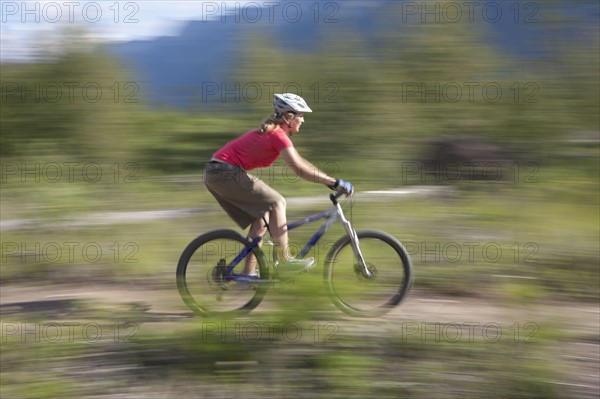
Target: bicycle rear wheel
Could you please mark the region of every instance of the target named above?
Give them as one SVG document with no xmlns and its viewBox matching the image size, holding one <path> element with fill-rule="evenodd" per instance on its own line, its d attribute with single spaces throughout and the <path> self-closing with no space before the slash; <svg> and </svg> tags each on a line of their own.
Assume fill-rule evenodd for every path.
<svg viewBox="0 0 600 399">
<path fill-rule="evenodd" d="M 260 281 L 252 282 L 245 282 L 232 280 L 225 270 L 231 263 L 250 243 L 248 239 L 238 232 L 231 230 L 217 230 L 198 237 L 189 244 L 181 255 L 176 272 L 178 290 L 185 304 L 196 313 L 203 316 L 233 316 L 253 310 L 262 300 L 267 289 L 268 267 L 264 254 L 259 247 L 255 247 L 252 252 L 240 261 L 232 271 L 236 274 L 242 274 L 247 256 L 255 255 L 257 262 L 257 270 L 260 275 Z"/>
<path fill-rule="evenodd" d="M 409 291 L 412 284 L 412 266 L 409 256 L 400 242 L 387 233 L 375 230 L 358 230 L 357 234 L 360 248 L 366 263 L 373 276 L 367 278 L 363 273 L 352 247 L 350 237 L 344 236 L 335 243 L 329 252 L 325 265 L 324 275 L 327 291 L 333 303 L 341 310 L 353 316 L 366 317 L 375 317 L 386 313 L 399 304 Z"/>
</svg>

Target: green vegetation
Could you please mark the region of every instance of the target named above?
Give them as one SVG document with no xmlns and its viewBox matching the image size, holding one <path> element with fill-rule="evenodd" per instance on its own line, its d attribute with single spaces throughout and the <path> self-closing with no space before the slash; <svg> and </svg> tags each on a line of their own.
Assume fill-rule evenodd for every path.
<svg viewBox="0 0 600 399">
<path fill-rule="evenodd" d="M 494 339 L 495 319 L 480 320 L 472 341 L 466 331 L 456 340 L 454 322 L 423 320 L 413 313 L 404 319 L 352 320 L 332 308 L 322 288 L 321 264 L 313 274 L 272 292 L 256 311 L 241 319 L 224 321 L 188 317 L 174 285 L 175 266 L 182 249 L 196 235 L 217 228 L 236 228 L 202 186 L 202 165 L 217 147 L 257 124 L 269 110 L 269 97 L 240 109 L 224 102 L 209 111 L 185 112 L 147 107 L 133 73 L 85 43 L 42 63 L 2 66 L 1 87 L 2 220 L 3 224 L 0 283 L 14 292 L 40 289 L 46 304 L 2 304 L 2 396 L 14 398 L 72 398 L 108 396 L 144 397 L 151 393 L 164 397 L 281 397 L 308 392 L 322 398 L 469 397 L 576 397 L 575 388 L 555 381 L 574 381 L 562 355 L 575 343 L 598 343 L 597 333 L 545 312 L 551 305 L 587 306 L 599 302 L 599 122 L 598 31 L 570 46 L 558 45 L 554 56 L 526 64 L 486 45 L 473 26 L 462 24 L 420 25 L 406 33 L 388 10 L 380 18 L 382 46 L 373 49 L 359 34 L 342 29 L 323 39 L 315 55 L 276 48 L 263 37 L 247 37 L 244 60 L 233 80 L 297 82 L 314 111 L 295 140 L 301 153 L 317 165 L 353 182 L 359 191 L 351 211 L 355 228 L 381 228 L 402 240 L 415 264 L 415 296 L 493 302 L 510 313 L 536 315 L 533 320 L 503 320 L 504 336 Z M 509 153 L 511 162 L 498 166 L 504 177 L 488 180 L 435 178 L 419 170 L 428 139 L 455 135 L 477 136 Z M 466 87 L 461 101 L 422 101 L 417 86 L 473 81 L 498 84 L 505 94 L 499 102 L 480 97 L 468 102 Z M 295 180 L 280 163 L 267 170 L 255 171 L 289 198 L 326 196 L 324 188 Z M 35 94 L 18 95 L 21 85 L 51 91 L 62 84 L 63 96 L 53 101 L 39 101 Z M 292 202 L 288 218 L 295 219 L 326 207 L 326 203 Z M 105 301 L 59 298 L 101 285 Z M 328 247 L 343 232 L 337 227 L 311 254 L 321 263 Z M 369 193 L 365 191 L 424 187 L 431 191 L 405 196 Z M 310 226 L 292 234 L 293 243 L 302 242 L 313 232 Z M 83 82 L 71 96 L 64 82 Z M 78 90 L 92 81 L 88 91 Z"/>
</svg>

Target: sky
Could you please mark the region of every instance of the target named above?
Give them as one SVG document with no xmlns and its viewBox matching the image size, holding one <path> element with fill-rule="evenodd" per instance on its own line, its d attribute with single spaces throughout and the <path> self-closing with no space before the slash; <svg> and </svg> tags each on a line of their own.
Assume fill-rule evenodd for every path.
<svg viewBox="0 0 600 399">
<path fill-rule="evenodd" d="M 386 3 L 382 0 L 192 0 L 102 0 L 90 1 L 68 0 L 0 0 L 0 62 L 26 61 L 32 59 L 38 48 L 51 49 L 56 47 L 58 34 L 63 28 L 74 27 L 84 28 L 90 39 L 101 41 L 125 41 L 150 39 L 161 36 L 178 35 L 187 21 L 199 21 L 218 20 L 229 14 L 236 14 L 238 18 L 243 18 L 242 23 L 264 22 L 282 18 L 289 22 L 294 22 L 300 12 L 301 18 L 323 22 L 328 18 L 342 16 L 340 8 L 365 7 L 377 7 Z M 522 28 L 532 15 L 536 20 L 549 21 L 544 3 L 525 0 L 499 0 L 486 2 L 501 5 L 504 23 L 511 23 L 515 16 L 515 4 L 519 4 L 519 22 Z M 423 11 L 415 14 L 415 7 L 424 7 L 424 0 L 406 2 L 406 14 L 398 17 L 397 21 L 418 21 L 423 18 L 435 18 Z M 577 4 L 577 8 L 568 6 L 565 10 L 598 16 L 597 0 L 582 0 L 566 4 Z M 481 21 L 482 2 L 458 0 L 450 3 L 455 7 L 463 8 L 465 4 L 479 4 L 477 16 Z M 441 2 L 431 0 L 428 9 Z M 521 30 L 514 29 L 516 35 L 523 34 Z M 468 7 L 461 11 L 466 15 Z M 491 28 L 499 24 L 490 23 Z"/>
<path fill-rule="evenodd" d="M 51 43 L 62 27 L 84 27 L 92 39 L 106 41 L 125 41 L 151 38 L 178 34 L 185 21 L 194 20 L 217 20 L 229 13 L 241 10 L 249 20 L 259 19 L 267 20 L 283 10 L 281 2 L 264 0 L 253 1 L 239 0 L 235 1 L 223 0 L 214 1 L 198 0 L 146 0 L 126 1 L 118 0 L 78 1 L 67 0 L 61 1 L 29 0 L 10 1 L 0 0 L 0 61 L 9 61 L 25 60 L 31 57 L 36 46 L 42 46 L 46 43 Z M 267 11 L 258 11 L 258 7 L 263 7 Z M 296 10 L 288 9 L 290 13 Z"/>
</svg>

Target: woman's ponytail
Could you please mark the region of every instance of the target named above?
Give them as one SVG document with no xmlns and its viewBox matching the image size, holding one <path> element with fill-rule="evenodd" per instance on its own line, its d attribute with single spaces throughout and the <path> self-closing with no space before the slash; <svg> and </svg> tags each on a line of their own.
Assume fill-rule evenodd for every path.
<svg viewBox="0 0 600 399">
<path fill-rule="evenodd" d="M 263 134 L 274 130 L 276 126 L 289 123 L 285 118 L 287 116 L 293 116 L 295 113 L 289 112 L 283 115 L 276 112 L 266 116 L 262 121 L 260 126 L 260 130 Z"/>
</svg>

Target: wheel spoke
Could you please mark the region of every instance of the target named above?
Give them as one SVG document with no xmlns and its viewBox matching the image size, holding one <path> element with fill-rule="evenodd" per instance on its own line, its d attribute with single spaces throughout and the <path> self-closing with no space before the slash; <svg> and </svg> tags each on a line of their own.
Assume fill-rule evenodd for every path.
<svg viewBox="0 0 600 399">
<path fill-rule="evenodd" d="M 201 315 L 210 315 L 223 314 L 250 310 L 257 306 L 265 292 L 265 288 L 246 282 L 239 282 L 230 278 L 228 273 L 242 274 L 247 258 L 251 257 L 256 258 L 252 252 L 239 262 L 232 271 L 228 270 L 231 263 L 242 251 L 246 245 L 246 241 L 241 234 L 231 231 L 217 231 L 200 237 L 190 244 L 182 256 L 178 268 L 178 287 L 183 299 L 190 308 Z M 257 264 L 261 275 L 267 276 L 266 264 L 260 255 Z"/>
<path fill-rule="evenodd" d="M 384 233 L 371 231 L 359 231 L 360 248 L 366 262 L 367 267 L 372 276 L 368 278 L 356 259 L 349 240 L 340 240 L 332 250 L 331 257 L 326 269 L 327 287 L 334 303 L 347 313 L 360 316 L 372 316 L 385 313 L 392 307 L 397 305 L 410 288 L 412 275 L 412 268 L 408 256 L 399 243 L 392 237 Z"/>
</svg>

